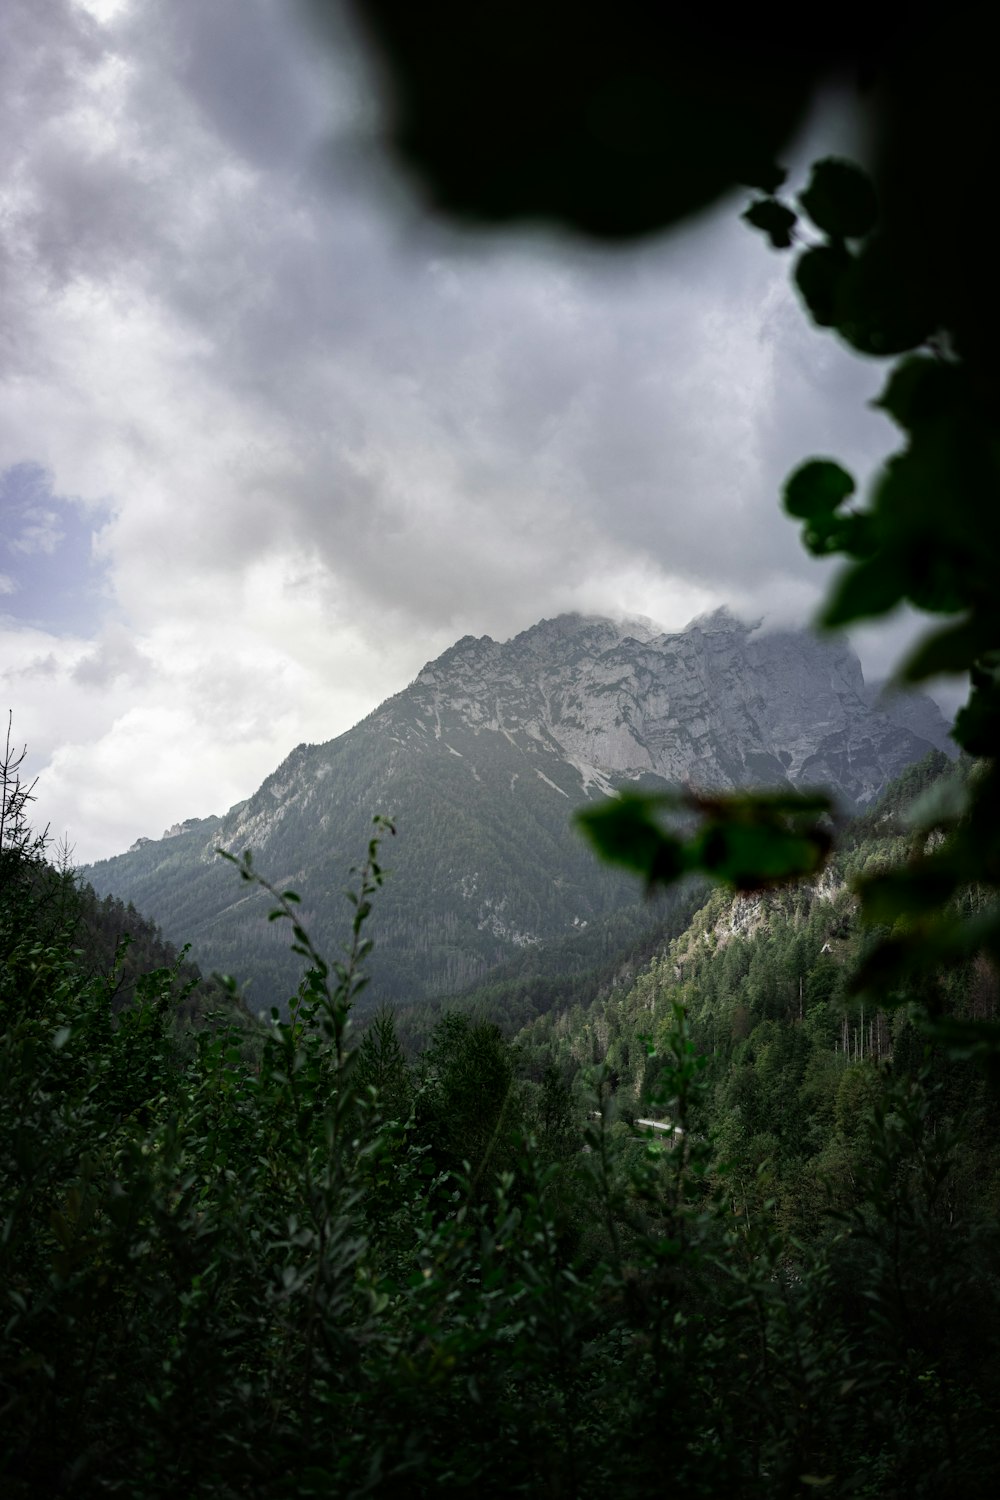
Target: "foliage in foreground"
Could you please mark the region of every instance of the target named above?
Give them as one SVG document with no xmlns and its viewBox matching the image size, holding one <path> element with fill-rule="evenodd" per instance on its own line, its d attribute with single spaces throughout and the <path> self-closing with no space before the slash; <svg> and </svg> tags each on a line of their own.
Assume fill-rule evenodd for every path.
<svg viewBox="0 0 1000 1500">
<path fill-rule="evenodd" d="M 137 983 L 134 1004 L 116 1015 L 107 980 L 87 975 L 69 943 L 41 932 L 24 886 L 4 887 L 0 981 L 0 1276 L 7 1312 L 0 1362 L 0 1460 L 7 1495 L 251 1496 L 479 1494 L 557 1496 L 649 1495 L 669 1478 L 684 1495 L 987 1496 L 1000 1476 L 1000 1454 L 991 1422 L 998 1328 L 994 1247 L 976 1203 L 953 1192 L 961 1138 L 938 1127 L 931 1076 L 886 1077 L 869 1102 L 855 1193 L 825 1234 L 797 1242 L 770 1213 L 734 1213 L 732 1182 L 697 1127 L 710 1081 L 679 1004 L 657 1036 L 655 1107 L 681 1129 L 671 1150 L 611 1123 L 609 1069 L 592 1070 L 584 1121 L 552 1073 L 532 1086 L 495 1026 L 467 1017 L 444 1018 L 415 1070 L 407 1068 L 386 1013 L 354 1044 L 348 1008 L 363 979 L 364 921 L 381 879 L 376 836 L 354 892 L 352 937 L 342 962 L 327 966 L 297 922 L 293 894 L 272 892 L 308 966 L 288 1023 L 276 1019 L 252 1056 L 242 1028 L 220 1017 L 183 1046 L 170 1026 L 176 979 L 164 969 Z"/>
</svg>

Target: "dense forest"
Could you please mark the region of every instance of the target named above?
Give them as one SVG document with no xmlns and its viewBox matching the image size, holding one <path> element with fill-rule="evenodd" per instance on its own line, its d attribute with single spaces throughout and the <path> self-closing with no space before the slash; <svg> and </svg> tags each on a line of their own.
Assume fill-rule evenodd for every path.
<svg viewBox="0 0 1000 1500">
<path fill-rule="evenodd" d="M 931 756 L 900 779 L 872 810 L 850 824 L 820 878 L 781 890 L 740 897 L 718 889 L 707 899 L 689 926 L 633 978 L 611 988 L 590 1003 L 540 1017 L 524 1029 L 518 1043 L 536 1067 L 553 1067 L 569 1086 L 600 1062 L 622 1131 L 655 1110 L 661 1090 L 662 1040 L 676 1024 L 679 1006 L 704 1069 L 695 1126 L 732 1172 L 734 1211 L 749 1215 L 767 1207 L 791 1233 L 810 1232 L 830 1206 L 849 1207 L 867 1146 L 865 1123 L 887 1079 L 933 1077 L 936 1118 L 962 1121 L 969 1136 L 961 1151 L 960 1173 L 988 1216 L 1000 1211 L 1000 1122 L 986 1077 L 967 1060 L 927 1049 L 918 1004 L 875 1009 L 850 993 L 850 978 L 878 936 L 859 922 L 854 884 L 861 876 L 899 865 L 914 844 L 908 809 L 969 777 L 968 765 L 950 774 L 944 756 Z M 961 968 L 935 979 L 934 1003 L 947 1015 L 987 1024 L 997 1019 L 998 987 L 994 967 L 981 953 Z"/>
<path fill-rule="evenodd" d="M 913 843 L 912 807 L 972 774 L 939 758 L 914 769 L 879 806 L 848 829 L 824 874 L 796 887 L 750 896 L 692 891 L 694 913 L 652 957 L 622 955 L 586 1004 L 543 1011 L 513 1037 L 490 1014 L 490 996 L 438 1015 L 421 1050 L 408 1061 L 388 1010 L 354 1033 L 349 1011 L 364 982 L 365 924 L 382 886 L 378 827 L 344 912 L 345 949 L 329 960 L 314 951 L 291 892 L 266 892 L 305 970 L 289 1019 L 262 1026 L 156 946 L 155 935 L 124 911 L 141 964 L 124 975 L 116 912 L 47 863 L 11 777 L 0 898 L 2 1271 L 7 1311 L 0 1366 L 3 1477 L 6 1494 L 273 1496 L 461 1493 L 645 1497 L 669 1478 L 686 1495 L 987 1496 L 999 1482 L 997 1232 L 1000 1156 L 996 1111 L 982 1070 L 925 1044 L 915 1013 L 863 1013 L 846 998 L 846 976 L 865 942 L 849 882 Z M 996 1018 L 996 974 L 978 957 L 939 986 L 939 1005 L 956 1017 Z M 247 864 L 232 876 L 263 884 Z"/>
</svg>

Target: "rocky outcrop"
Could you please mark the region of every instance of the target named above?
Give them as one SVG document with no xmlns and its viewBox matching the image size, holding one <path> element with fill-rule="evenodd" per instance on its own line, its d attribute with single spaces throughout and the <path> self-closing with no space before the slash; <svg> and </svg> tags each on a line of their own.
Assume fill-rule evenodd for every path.
<svg viewBox="0 0 1000 1500">
<path fill-rule="evenodd" d="M 923 757 L 945 732 L 939 713 L 928 700 L 904 717 L 870 702 L 857 658 L 845 643 L 822 643 L 806 632 L 769 632 L 720 611 L 667 634 L 648 623 L 570 615 L 543 622 L 505 642 L 467 636 L 422 670 L 413 683 L 345 734 L 323 745 L 299 745 L 252 796 L 221 818 L 187 821 L 86 872 L 96 889 L 130 899 L 176 942 L 192 941 L 201 968 L 254 976 L 252 1004 L 281 1003 L 295 988 L 298 960 L 288 958 L 279 925 L 266 923 L 267 902 L 254 896 L 215 855 L 220 846 L 238 855 L 250 847 L 260 870 L 303 895 L 303 917 L 321 952 L 337 954 L 346 915 L 341 896 L 349 869 L 366 847 L 376 811 L 395 817 L 399 833 L 384 852 L 392 872 L 373 914 L 372 996 L 408 1000 L 468 987 L 514 952 L 586 931 L 588 939 L 640 894 L 634 881 L 596 861 L 571 824 L 572 809 L 640 779 L 651 788 L 686 782 L 707 790 L 749 786 L 828 785 L 848 808 L 864 806 L 908 764 Z"/>
<path fill-rule="evenodd" d="M 577 768 L 584 788 L 608 789 L 615 780 L 646 774 L 714 789 L 754 785 L 830 786 L 847 807 L 863 807 L 908 764 L 947 742 L 947 726 L 933 701 L 921 694 L 876 701 L 864 682 L 859 660 L 846 641 L 825 642 L 806 631 L 767 631 L 719 610 L 677 633 L 658 633 L 645 622 L 623 622 L 573 615 L 543 622 L 506 643 L 468 636 L 423 669 L 409 689 L 384 705 L 375 718 L 405 740 L 431 733 L 439 741 L 445 726 L 535 740 L 541 749 Z"/>
</svg>

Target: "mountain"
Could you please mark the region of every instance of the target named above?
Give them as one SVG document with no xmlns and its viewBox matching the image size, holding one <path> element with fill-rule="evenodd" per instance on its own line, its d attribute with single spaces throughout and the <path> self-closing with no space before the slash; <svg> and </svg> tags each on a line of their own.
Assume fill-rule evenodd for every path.
<svg viewBox="0 0 1000 1500">
<path fill-rule="evenodd" d="M 295 988 L 298 963 L 289 957 L 284 923 L 266 924 L 266 898 L 242 884 L 214 850 L 253 850 L 257 867 L 276 883 L 300 891 L 304 924 L 321 950 L 333 957 L 350 922 L 342 897 L 349 867 L 364 853 L 375 811 L 394 817 L 398 834 L 382 852 L 391 874 L 373 912 L 372 992 L 382 999 L 413 1000 L 467 988 L 519 949 L 546 944 L 599 924 L 642 923 L 633 882 L 597 864 L 570 824 L 573 808 L 631 782 L 652 786 L 689 782 L 704 788 L 825 785 L 850 809 L 864 808 L 897 773 L 945 739 L 945 724 L 929 699 L 920 706 L 920 734 L 886 702 L 872 703 L 856 656 L 846 643 L 825 643 L 804 631 L 764 631 L 720 610 L 673 634 L 646 623 L 571 615 L 541 622 L 507 642 L 466 636 L 420 672 L 414 682 L 348 732 L 323 745 L 299 745 L 253 796 L 224 816 L 185 822 L 83 872 L 97 890 L 130 899 L 176 941 L 191 941 L 201 966 L 254 977 L 247 999 L 256 1007 L 282 1002 Z"/>
</svg>

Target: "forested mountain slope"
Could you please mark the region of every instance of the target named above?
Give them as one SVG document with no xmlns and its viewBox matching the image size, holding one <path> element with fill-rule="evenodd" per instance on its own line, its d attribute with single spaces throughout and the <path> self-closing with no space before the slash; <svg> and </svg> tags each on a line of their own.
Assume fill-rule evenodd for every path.
<svg viewBox="0 0 1000 1500">
<path fill-rule="evenodd" d="M 643 624 L 572 615 L 543 622 L 506 643 L 465 637 L 354 729 L 324 745 L 300 745 L 250 799 L 220 818 L 192 820 L 83 872 L 99 892 L 120 895 L 154 918 L 174 942 L 191 942 L 201 966 L 253 980 L 247 996 L 254 1008 L 282 1002 L 295 987 L 295 971 L 278 933 L 264 921 L 266 903 L 237 882 L 214 850 L 252 850 L 259 866 L 274 882 L 300 891 L 308 924 L 321 948 L 336 946 L 346 871 L 365 846 L 376 811 L 394 818 L 399 833 L 385 857 L 392 876 L 374 919 L 373 993 L 402 1003 L 465 990 L 514 954 L 558 941 L 636 904 L 633 883 L 595 861 L 570 824 L 573 808 L 625 784 L 693 782 L 703 787 L 828 784 L 846 807 L 864 806 L 900 770 L 946 739 L 944 722 L 931 700 L 923 700 L 918 734 L 905 721 L 915 710 L 892 699 L 872 705 L 856 656 L 845 644 L 822 644 L 806 632 L 763 632 L 720 611 L 670 635 Z"/>
<path fill-rule="evenodd" d="M 695 1125 L 736 1175 L 748 1214 L 772 1199 L 791 1223 L 816 1215 L 834 1190 L 847 1201 L 859 1167 L 864 1112 L 879 1098 L 881 1069 L 903 1077 L 918 1074 L 926 1056 L 912 1004 L 968 1019 L 996 1020 L 1000 1010 L 998 974 L 982 954 L 957 971 L 926 977 L 925 991 L 897 1008 L 872 1007 L 850 997 L 848 982 L 860 956 L 879 934 L 859 925 L 853 878 L 899 864 L 922 835 L 914 832 L 907 815 L 921 794 L 971 773 L 936 752 L 904 774 L 875 806 L 845 827 L 833 857 L 819 878 L 790 888 L 741 896 L 717 887 L 686 928 L 642 968 L 585 1004 L 538 1016 L 518 1037 L 538 1078 L 551 1066 L 568 1087 L 596 1065 L 603 1065 L 614 1116 L 626 1125 L 638 1118 L 663 1117 L 660 1085 L 670 1064 L 662 1045 L 683 1006 L 693 1049 L 705 1057 L 705 1084 Z M 1000 1211 L 1000 1120 L 985 1082 L 970 1064 L 934 1057 L 936 1106 L 941 1118 L 975 1120 L 963 1167 L 976 1191 Z"/>
<path fill-rule="evenodd" d="M 32 932 L 41 948 L 48 944 L 68 944 L 72 949 L 76 972 L 102 989 L 111 1012 L 117 1015 L 135 1005 L 137 984 L 156 974 L 171 994 L 170 1015 L 178 1023 L 200 1023 L 211 1013 L 224 1015 L 227 1021 L 252 1027 L 252 1018 L 236 1000 L 213 979 L 203 976 L 196 964 L 164 937 L 157 925 L 137 911 L 133 905 L 110 895 L 98 897 L 92 887 L 75 879 L 71 874 L 39 859 L 23 882 L 23 909 L 17 920 L 23 930 Z"/>
<path fill-rule="evenodd" d="M 130 905 L 112 896 L 98 897 L 91 886 L 82 885 L 75 888 L 75 922 L 70 934 L 77 946 L 79 961 L 95 975 L 114 975 L 114 1004 L 123 1010 L 134 1002 L 138 976 L 158 971 L 175 972 L 177 999 L 172 1011 L 178 1020 L 200 1022 L 211 1012 L 224 1013 L 228 1019 L 252 1025 L 251 1017 L 212 979 L 203 975 L 197 966 L 164 937 L 159 928 Z"/>
</svg>

